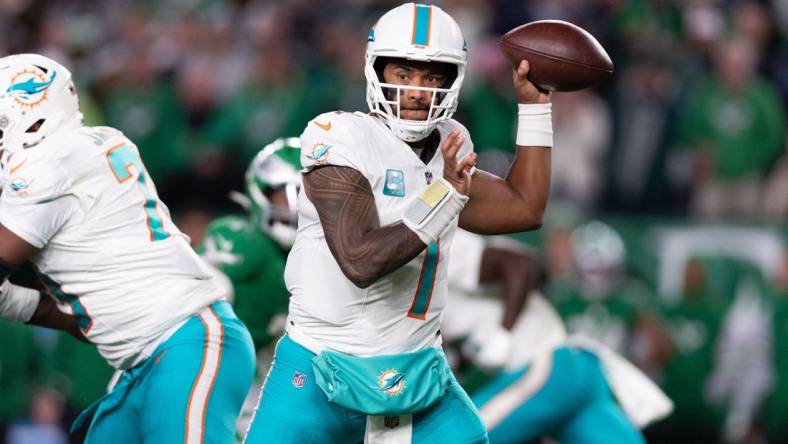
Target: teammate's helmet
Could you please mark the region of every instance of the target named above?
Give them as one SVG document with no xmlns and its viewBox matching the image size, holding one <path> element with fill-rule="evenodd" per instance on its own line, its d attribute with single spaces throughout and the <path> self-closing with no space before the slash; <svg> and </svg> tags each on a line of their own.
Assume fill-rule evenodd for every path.
<svg viewBox="0 0 788 444">
<path fill-rule="evenodd" d="M 466 46 L 459 26 L 449 15 L 437 6 L 406 3 L 389 11 L 380 18 L 374 27 L 370 30 L 365 58 L 365 74 L 367 81 L 367 101 L 371 111 L 382 115 L 396 136 L 407 142 L 418 141 L 428 136 L 434 129 L 438 122 L 451 118 L 457 107 L 460 88 L 464 79 L 466 60 Z M 382 57 L 431 62 L 442 62 L 456 66 L 456 74 L 448 88 L 407 87 L 407 86 L 383 83 L 377 72 L 375 62 Z M 427 120 L 409 120 L 400 118 L 398 101 L 400 91 L 408 89 L 429 91 L 433 93 Z M 383 89 L 397 92 L 387 97 Z"/>
<path fill-rule="evenodd" d="M 300 139 L 293 137 L 288 138 L 280 138 L 263 148 L 256 156 L 248 168 L 245 177 L 245 195 L 241 196 L 235 195 L 234 199 L 242 204 L 250 213 L 257 226 L 285 248 L 291 247 L 295 239 L 297 223 L 297 195 L 301 184 L 300 163 Z M 276 205 L 271 202 L 270 197 L 272 193 L 279 190 L 283 192 L 287 201 L 287 206 Z"/>
<path fill-rule="evenodd" d="M 620 279 L 623 273 L 626 254 L 624 242 L 619 234 L 608 225 L 599 221 L 592 221 L 575 229 L 571 236 L 573 262 L 584 289 L 592 293 L 603 293 L 612 289 Z"/>
<path fill-rule="evenodd" d="M 34 54 L 19 54 L 0 58 L 0 148 L 11 152 L 36 145 L 46 137 L 65 125 L 81 126 L 82 122 L 76 89 L 72 81 L 71 74 L 65 67 L 46 57 Z"/>
</svg>

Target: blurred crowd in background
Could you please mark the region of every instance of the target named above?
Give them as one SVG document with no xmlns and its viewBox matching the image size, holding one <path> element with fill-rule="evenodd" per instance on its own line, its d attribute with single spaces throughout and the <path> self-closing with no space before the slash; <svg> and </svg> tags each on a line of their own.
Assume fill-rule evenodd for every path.
<svg viewBox="0 0 788 444">
<path fill-rule="evenodd" d="M 669 442 L 758 442 L 788 442 L 788 330 L 788 140 L 785 133 L 788 104 L 788 0 L 449 0 L 436 2 L 458 21 L 467 41 L 469 65 L 456 119 L 468 126 L 482 168 L 504 176 L 513 153 L 517 110 L 509 64 L 497 47 L 501 35 L 513 27 L 538 19 L 566 19 L 586 29 L 605 46 L 617 66 L 613 79 L 593 90 L 554 95 L 553 197 L 544 229 L 519 239 L 543 247 L 552 279 L 561 279 L 569 249 L 566 234 L 583 220 L 604 219 L 620 232 L 626 244 L 628 272 L 645 283 L 670 342 L 658 363 L 647 370 L 677 402 L 675 414 L 649 432 L 654 440 Z M 0 54 L 35 51 L 56 59 L 73 71 L 87 125 L 117 126 L 137 144 L 148 170 L 178 224 L 198 245 L 209 220 L 234 210 L 227 192 L 241 189 L 246 166 L 259 149 L 279 136 L 298 136 L 311 118 L 328 110 L 366 111 L 363 59 L 368 29 L 379 15 L 400 2 L 350 0 L 288 1 L 152 0 L 0 0 Z M 92 349 L 52 332 L 0 325 L 0 442 L 78 442 L 78 435 L 67 437 L 63 425 L 104 390 L 111 372 Z M 647 345 L 633 343 L 627 354 L 637 358 Z"/>
</svg>

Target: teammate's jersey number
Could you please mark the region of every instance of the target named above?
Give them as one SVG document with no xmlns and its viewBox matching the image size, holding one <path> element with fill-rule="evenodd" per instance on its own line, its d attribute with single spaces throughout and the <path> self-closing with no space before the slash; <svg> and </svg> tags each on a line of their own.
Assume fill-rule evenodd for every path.
<svg viewBox="0 0 788 444">
<path fill-rule="evenodd" d="M 428 311 L 437 274 L 440 257 L 440 239 L 428 246 L 426 252 L 422 266 L 420 275 L 412 305 L 407 315 L 409 317 L 421 320 L 425 320 Z"/>
<path fill-rule="evenodd" d="M 110 167 L 116 178 L 118 183 L 122 183 L 129 179 L 133 178 L 134 174 L 130 171 L 130 167 L 134 166 L 137 172 L 137 184 L 145 198 L 144 205 L 144 210 L 146 214 L 147 226 L 152 241 L 156 241 L 165 239 L 170 236 L 163 228 L 162 220 L 157 211 L 157 207 L 158 197 L 151 181 L 147 179 L 146 172 L 138 153 L 124 143 L 111 148 L 105 153 Z"/>
</svg>

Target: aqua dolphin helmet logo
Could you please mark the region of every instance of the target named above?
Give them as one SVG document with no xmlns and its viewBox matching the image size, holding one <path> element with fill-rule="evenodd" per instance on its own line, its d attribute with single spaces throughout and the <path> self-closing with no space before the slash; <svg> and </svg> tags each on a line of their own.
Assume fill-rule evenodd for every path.
<svg viewBox="0 0 788 444">
<path fill-rule="evenodd" d="M 36 94 L 42 91 L 47 88 L 52 84 L 56 77 L 56 72 L 54 72 L 48 81 L 40 82 L 36 82 L 34 78 L 29 78 L 23 82 L 16 83 L 11 85 L 7 90 L 7 92 L 21 91 L 28 95 L 32 94 Z"/>
<path fill-rule="evenodd" d="M 25 69 L 12 77 L 10 86 L 6 89 L 6 93 L 12 95 L 17 103 L 24 107 L 33 108 L 48 99 L 48 88 L 54 82 L 57 72 L 53 70 L 49 79 L 46 79 L 43 74 L 35 70 L 31 70 Z"/>
</svg>

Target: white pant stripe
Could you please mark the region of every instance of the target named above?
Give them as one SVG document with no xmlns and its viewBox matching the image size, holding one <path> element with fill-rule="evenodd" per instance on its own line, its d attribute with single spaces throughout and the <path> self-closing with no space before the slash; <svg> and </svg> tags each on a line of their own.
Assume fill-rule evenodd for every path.
<svg viewBox="0 0 788 444">
<path fill-rule="evenodd" d="M 244 435 L 242 442 L 242 444 L 246 444 L 246 440 L 256 417 L 259 412 L 259 410 L 262 400 L 263 393 L 265 388 L 265 384 L 267 383 L 276 362 L 277 350 L 280 344 L 284 339 L 286 335 L 283 335 L 277 342 L 274 349 L 274 353 L 272 361 L 261 386 L 256 407 L 255 406 L 254 412 Z"/>
<path fill-rule="evenodd" d="M 212 309 L 208 308 L 199 313 L 199 318 L 205 327 L 206 335 L 201 367 L 192 389 L 187 406 L 185 444 L 199 444 L 204 441 L 205 419 L 209 398 L 220 366 L 223 336 L 223 325 Z"/>
<path fill-rule="evenodd" d="M 552 366 L 552 352 L 534 358 L 525 374 L 482 406 L 479 412 L 488 431 L 496 427 L 517 408 L 538 391 L 546 382 L 551 372 Z"/>
</svg>

